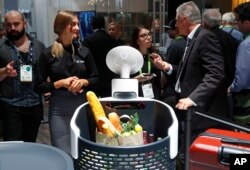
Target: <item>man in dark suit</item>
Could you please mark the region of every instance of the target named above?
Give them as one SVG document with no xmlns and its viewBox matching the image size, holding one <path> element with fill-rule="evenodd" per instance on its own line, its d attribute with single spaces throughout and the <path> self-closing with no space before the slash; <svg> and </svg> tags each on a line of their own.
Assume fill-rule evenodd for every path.
<svg viewBox="0 0 250 170">
<path fill-rule="evenodd" d="M 201 28 L 201 17 L 200 10 L 194 2 L 190 1 L 179 6 L 176 11 L 176 24 L 179 30 L 179 32 L 187 36 L 189 44 L 178 70 L 177 75 L 176 91 L 180 94 L 180 99 L 175 107 L 180 110 L 187 110 L 189 107 L 194 106 L 201 111 L 208 114 L 214 114 L 222 116 L 226 116 L 228 114 L 226 109 L 223 107 L 227 101 L 227 95 L 226 91 L 227 87 L 222 87 L 221 85 L 225 77 L 224 66 L 224 62 L 221 50 L 221 46 L 217 37 L 210 31 Z M 191 123 L 193 136 L 209 127 L 217 125 L 217 122 L 213 122 L 205 118 L 194 115 Z M 224 94 L 220 92 L 224 90 Z"/>
<path fill-rule="evenodd" d="M 227 101 L 227 96 L 226 89 L 228 88 L 222 85 L 225 75 L 224 66 L 224 62 L 220 43 L 217 37 L 211 32 L 205 29 L 201 28 L 201 14 L 199 9 L 193 1 L 189 1 L 180 5 L 176 10 L 176 25 L 180 34 L 187 36 L 187 40 L 186 47 L 177 72 L 177 80 L 175 89 L 178 93 L 180 98 L 175 107 L 181 111 L 176 114 L 183 114 L 182 110 L 186 110 L 190 107 L 197 106 L 194 108 L 206 114 L 214 114 L 222 116 L 227 116 L 227 110 L 223 107 Z M 194 114 L 191 121 L 191 135 L 193 140 L 201 132 L 205 131 L 209 127 L 216 127 L 221 124 Z M 165 63 L 156 57 L 153 62 L 160 67 L 159 68 L 167 70 L 171 73 L 171 67 L 169 63 Z M 183 150 L 182 150 L 185 141 L 181 139 L 180 153 L 179 157 L 183 160 Z"/>
<path fill-rule="evenodd" d="M 230 34 L 219 28 L 221 23 L 221 14 L 218 9 L 214 8 L 215 9 L 208 9 L 203 12 L 202 19 L 202 24 L 203 28 L 207 29 L 214 33 L 219 40 L 222 48 L 222 52 L 225 66 L 225 78 L 223 82 L 222 86 L 227 87 L 229 87 L 232 83 L 234 79 L 235 69 L 235 63 L 236 55 L 238 44 L 238 40 L 236 39 Z M 230 117 L 231 119 L 233 113 L 232 112 L 233 108 L 232 107 L 232 102 L 230 108 L 229 105 L 223 106 L 225 109 L 229 109 L 227 113 L 230 113 Z M 232 95 L 228 95 L 229 99 L 229 101 L 232 101 L 231 96 Z M 219 91 L 223 93 L 225 92 L 221 91 Z M 226 90 L 225 88 L 222 89 Z"/>
<path fill-rule="evenodd" d="M 238 40 L 236 39 L 230 34 L 226 32 L 219 28 L 220 27 L 221 19 L 221 14 L 218 9 L 214 8 L 215 9 L 208 9 L 203 12 L 202 19 L 202 24 L 203 28 L 207 29 L 214 33 L 219 40 L 222 48 L 222 52 L 224 60 L 225 66 L 226 78 L 225 82 L 226 81 L 227 86 L 230 86 L 234 78 L 235 68 L 235 58 L 237 50 L 238 44 Z"/>
<path fill-rule="evenodd" d="M 227 102 L 227 95 L 226 91 L 227 87 L 222 86 L 225 77 L 224 62 L 220 43 L 217 37 L 211 32 L 205 29 L 201 28 L 201 14 L 199 9 L 193 1 L 189 1 L 180 5 L 176 11 L 176 26 L 178 27 L 179 33 L 187 37 L 186 47 L 177 72 L 177 80 L 175 88 L 179 95 L 179 99 L 175 107 L 180 110 L 187 110 L 189 107 L 196 106 L 196 109 L 207 114 L 214 114 L 222 116 L 227 116 L 227 110 L 222 106 L 225 106 Z M 218 123 L 209 120 L 196 115 L 194 115 L 191 123 L 193 136 L 209 127 L 218 125 Z M 153 61 L 156 66 L 169 74 L 174 74 L 175 69 L 173 69 L 172 65 L 163 61 L 159 58 L 154 58 Z"/>
<path fill-rule="evenodd" d="M 91 89 L 95 92 L 98 97 L 107 97 L 111 96 L 111 80 L 119 75 L 117 75 L 108 69 L 106 62 L 106 56 L 107 54 L 110 50 L 118 45 L 117 41 L 110 36 L 105 30 L 105 20 L 103 16 L 94 16 L 92 19 L 92 27 L 94 31 L 93 33 L 84 39 L 83 45 L 87 46 L 90 50 L 93 56 L 98 70 L 99 76 L 99 81 L 96 86 Z"/>
</svg>

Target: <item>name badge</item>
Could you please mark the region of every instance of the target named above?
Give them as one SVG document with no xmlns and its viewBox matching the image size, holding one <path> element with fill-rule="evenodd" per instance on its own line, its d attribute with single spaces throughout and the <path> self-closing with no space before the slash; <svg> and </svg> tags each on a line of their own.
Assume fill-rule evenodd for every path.
<svg viewBox="0 0 250 170">
<path fill-rule="evenodd" d="M 32 65 L 21 65 L 20 68 L 20 81 L 23 82 L 32 82 Z"/>
<path fill-rule="evenodd" d="M 154 98 L 154 95 L 152 85 L 151 83 L 145 83 L 147 84 L 142 84 L 143 97 L 144 96 L 146 98 Z"/>
</svg>

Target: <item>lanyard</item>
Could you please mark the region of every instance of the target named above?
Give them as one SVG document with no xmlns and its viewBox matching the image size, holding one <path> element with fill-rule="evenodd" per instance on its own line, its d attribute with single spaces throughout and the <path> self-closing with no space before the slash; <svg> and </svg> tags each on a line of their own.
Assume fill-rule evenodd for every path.
<svg viewBox="0 0 250 170">
<path fill-rule="evenodd" d="M 147 65 L 148 73 L 151 73 L 151 66 L 152 68 L 150 58 L 150 54 L 148 54 L 147 57 Z M 142 73 L 142 70 L 140 70 L 140 73 Z"/>
<path fill-rule="evenodd" d="M 176 37 L 175 40 L 178 40 L 183 38 L 183 36 L 180 36 L 180 35 Z"/>
<path fill-rule="evenodd" d="M 29 60 L 31 65 L 33 61 L 33 52 L 32 43 L 30 43 L 28 54 L 27 59 L 28 62 Z M 20 63 L 21 66 L 23 64 L 22 57 L 20 53 L 14 44 L 12 44 L 12 47 Z"/>
</svg>

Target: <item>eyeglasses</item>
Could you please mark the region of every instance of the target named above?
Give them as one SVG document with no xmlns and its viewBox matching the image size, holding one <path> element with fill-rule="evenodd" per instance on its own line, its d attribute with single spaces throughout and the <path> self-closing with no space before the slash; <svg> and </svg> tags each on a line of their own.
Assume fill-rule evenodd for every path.
<svg viewBox="0 0 250 170">
<path fill-rule="evenodd" d="M 152 32 L 147 32 L 149 33 L 146 33 L 139 35 L 139 37 L 145 39 L 149 37 L 151 38 L 152 36 Z"/>
</svg>

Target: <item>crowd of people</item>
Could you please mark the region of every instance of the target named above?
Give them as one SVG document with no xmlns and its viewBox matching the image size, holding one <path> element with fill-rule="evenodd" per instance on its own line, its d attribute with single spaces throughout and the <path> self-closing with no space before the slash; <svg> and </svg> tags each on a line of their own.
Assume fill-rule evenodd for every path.
<svg viewBox="0 0 250 170">
<path fill-rule="evenodd" d="M 235 115 L 249 116 L 250 106 L 250 71 L 249 67 L 250 61 L 250 37 L 250 2 L 240 4 L 232 11 L 222 15 L 218 9 L 209 9 L 201 13 L 199 7 L 192 1 L 181 4 L 176 10 L 176 16 L 166 27 L 168 36 L 170 39 L 163 57 L 153 45 L 152 29 L 144 25 L 138 25 L 133 29 L 130 42 L 122 41 L 120 26 L 117 22 L 113 21 L 109 23 L 106 30 L 105 23 L 105 17 L 96 15 L 92 19 L 93 33 L 80 42 L 79 33 L 79 21 L 75 13 L 67 11 L 58 11 L 54 21 L 54 33 L 58 36 L 51 46 L 46 48 L 44 44 L 26 33 L 27 21 L 22 13 L 14 10 L 6 13 L 4 17 L 5 34 L 0 41 L 0 94 L 1 116 L 3 123 L 3 137 L 4 141 L 20 140 L 30 142 L 36 142 L 39 126 L 43 118 L 42 102 L 44 94 L 50 94 L 49 103 L 49 126 L 52 145 L 70 153 L 70 121 L 76 108 L 86 100 L 85 94 L 89 90 L 94 91 L 98 97 L 106 97 L 111 96 L 111 80 L 119 76 L 109 70 L 106 64 L 106 55 L 111 49 L 120 45 L 129 45 L 137 49 L 142 54 L 144 61 L 143 66 L 140 71 L 130 77 L 138 79 L 139 85 L 139 96 L 161 100 L 173 107 L 180 124 L 180 149 L 184 140 L 181 138 L 185 111 L 191 107 L 210 115 L 214 115 L 229 119 L 233 119 Z M 228 128 L 220 124 L 198 116 L 194 116 L 191 123 L 192 140 L 201 132 L 210 127 Z M 143 80 L 140 75 L 144 75 Z"/>
</svg>

